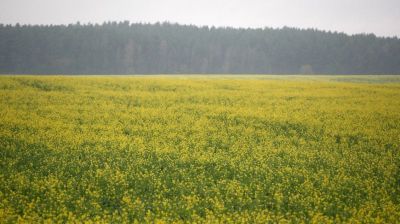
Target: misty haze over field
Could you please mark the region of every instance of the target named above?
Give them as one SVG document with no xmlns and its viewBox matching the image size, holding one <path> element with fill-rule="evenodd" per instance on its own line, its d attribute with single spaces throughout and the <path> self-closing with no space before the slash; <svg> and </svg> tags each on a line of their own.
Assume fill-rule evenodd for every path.
<svg viewBox="0 0 400 224">
<path fill-rule="evenodd" d="M 95 0 L 77 1 L 58 1 L 42 0 L 38 1 L 10 0 L 2 0 L 0 6 L 0 73 L 65 74 L 99 74 L 208 73 L 285 73 L 290 74 L 303 73 L 338 74 L 400 74 L 400 34 L 400 2 L 395 0 L 341 0 L 335 1 L 299 0 L 295 1 L 283 0 L 254 0 L 186 1 L 182 0 L 160 1 L 155 0 L 141 1 L 120 0 L 116 1 Z"/>
<path fill-rule="evenodd" d="M 343 32 L 351 34 L 360 33 L 373 33 L 379 36 L 400 36 L 400 1 L 396 0 L 280 0 L 251 0 L 247 1 L 237 0 L 205 0 L 201 1 L 173 0 L 166 1 L 160 0 L 117 0 L 113 1 L 101 0 L 61 0 L 57 1 L 49 0 L 38 0 L 34 1 L 20 0 L 1 0 L 0 5 L 0 23 L 47 24 L 66 24 L 79 22 L 84 23 L 102 23 L 108 21 L 148 22 L 152 23 L 166 21 L 174 23 L 215 26 L 226 26 L 247 28 L 280 27 L 285 26 L 303 28 L 316 28 L 322 30 L 327 30 Z"/>
<path fill-rule="evenodd" d="M 74 0 L 0 0 L 0 223 L 301 223 L 400 223 L 400 0 Z"/>
</svg>

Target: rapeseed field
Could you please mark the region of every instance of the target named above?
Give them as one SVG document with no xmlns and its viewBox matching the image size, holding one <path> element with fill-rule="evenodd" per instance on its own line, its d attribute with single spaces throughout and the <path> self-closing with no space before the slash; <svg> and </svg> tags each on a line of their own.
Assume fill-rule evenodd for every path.
<svg viewBox="0 0 400 224">
<path fill-rule="evenodd" d="M 84 222 L 111 223 L 340 223 L 395 223 L 400 221 L 400 78 L 394 76 L 128 76 L 4 76 L 0 78 L 0 223 Z"/>
</svg>

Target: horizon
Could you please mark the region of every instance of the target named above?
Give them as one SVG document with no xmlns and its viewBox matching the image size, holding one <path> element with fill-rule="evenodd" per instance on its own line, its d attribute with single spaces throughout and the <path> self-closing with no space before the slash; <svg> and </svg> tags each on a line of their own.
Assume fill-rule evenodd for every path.
<svg viewBox="0 0 400 224">
<path fill-rule="evenodd" d="M 253 0 L 245 2 L 238 0 L 221 0 L 215 1 L 207 0 L 198 2 L 179 0 L 162 1 L 156 0 L 119 0 L 111 2 L 103 0 L 90 0 L 80 1 L 76 0 L 64 1 L 56 1 L 44 0 L 36 1 L 14 0 L 2 0 L 0 4 L 0 23 L 4 24 L 55 25 L 64 25 L 73 24 L 79 21 L 84 24 L 90 23 L 95 24 L 101 24 L 107 21 L 128 21 L 132 23 L 155 23 L 159 21 L 167 21 L 184 25 L 190 25 L 216 27 L 248 28 L 253 29 L 268 27 L 273 28 L 279 28 L 288 27 L 302 29 L 314 29 L 333 32 L 345 33 L 349 35 L 358 34 L 373 34 L 380 37 L 400 37 L 400 29 L 398 22 L 400 18 L 400 2 L 395 0 L 355 0 L 351 1 L 343 0 L 331 1 L 299 0 L 295 1 L 287 0 Z"/>
<path fill-rule="evenodd" d="M 399 39 L 400 35 L 390 36 L 381 36 L 371 32 L 369 33 L 363 32 L 365 33 L 347 33 L 342 31 L 334 30 L 326 30 L 314 27 L 294 27 L 290 26 L 274 27 L 267 26 L 261 27 L 245 27 L 225 26 L 203 25 L 192 24 L 188 24 L 177 22 L 169 21 L 165 21 L 147 22 L 143 21 L 133 22 L 126 20 L 108 20 L 110 21 L 96 22 L 84 22 L 78 21 L 70 23 L 65 24 L 63 23 L 59 24 L 51 23 L 44 24 L 22 23 L 17 22 L 15 23 L 0 23 L 0 25 L 7 26 L 12 26 L 14 27 L 18 25 L 21 26 L 38 26 L 42 27 L 57 26 L 63 26 L 67 27 L 71 25 L 78 25 L 84 26 L 97 25 L 101 26 L 102 25 L 111 23 L 115 23 L 119 24 L 128 22 L 130 26 L 133 25 L 161 25 L 165 24 L 191 27 L 203 28 L 207 28 L 212 29 L 210 28 L 221 29 L 234 29 L 241 30 L 239 29 L 248 30 L 263 30 L 268 29 L 275 30 L 290 29 L 302 31 L 312 30 L 315 31 L 336 34 L 342 34 L 350 36 L 365 35 L 373 35 L 378 38 L 388 38 Z"/>
</svg>

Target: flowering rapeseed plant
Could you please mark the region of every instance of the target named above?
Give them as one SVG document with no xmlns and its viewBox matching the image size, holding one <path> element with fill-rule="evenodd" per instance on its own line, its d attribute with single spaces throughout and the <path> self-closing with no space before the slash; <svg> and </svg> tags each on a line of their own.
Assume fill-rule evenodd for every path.
<svg viewBox="0 0 400 224">
<path fill-rule="evenodd" d="M 199 222 L 255 223 L 278 222 L 396 222 L 400 220 L 400 79 L 393 77 L 329 77 L 237 76 L 219 76 L 211 78 L 203 76 L 147 77 L 105 77 L 8 76 L 0 79 L 0 222 L 138 222 Z"/>
</svg>

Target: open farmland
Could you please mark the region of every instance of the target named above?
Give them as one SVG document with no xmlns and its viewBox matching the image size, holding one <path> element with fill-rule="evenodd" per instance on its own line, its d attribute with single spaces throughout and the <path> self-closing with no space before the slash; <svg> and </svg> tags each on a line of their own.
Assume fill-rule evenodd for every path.
<svg viewBox="0 0 400 224">
<path fill-rule="evenodd" d="M 101 76 L 2 76 L 0 80 L 0 223 L 56 221 L 130 222 L 210 222 L 259 223 L 284 221 L 295 222 L 399 222 L 400 215 L 400 76 L 290 76 L 201 76 L 123 76 L 119 77 Z"/>
</svg>

